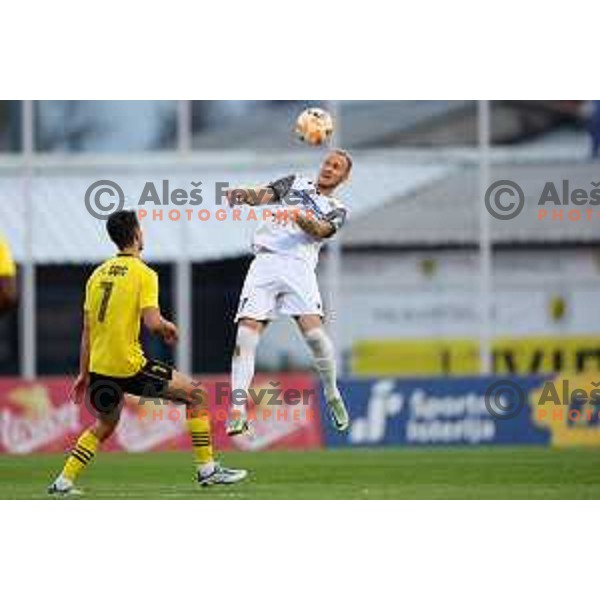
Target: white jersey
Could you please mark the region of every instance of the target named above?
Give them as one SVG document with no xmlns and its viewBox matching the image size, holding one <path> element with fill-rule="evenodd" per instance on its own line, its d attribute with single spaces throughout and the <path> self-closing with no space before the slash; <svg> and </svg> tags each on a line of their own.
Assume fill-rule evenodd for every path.
<svg viewBox="0 0 600 600">
<path fill-rule="evenodd" d="M 320 249 L 324 240 L 318 239 L 303 231 L 294 221 L 291 215 L 294 210 L 299 210 L 315 218 L 328 221 L 332 224 L 336 233 L 343 225 L 346 218 L 347 211 L 339 200 L 321 194 L 317 191 L 315 183 L 307 178 L 297 175 L 292 175 L 273 182 L 268 186 L 275 194 L 276 202 L 267 204 L 262 207 L 274 211 L 271 220 L 263 221 L 254 234 L 253 249 L 255 253 L 265 250 L 278 254 L 292 256 L 302 259 L 310 265 L 312 269 L 316 268 Z M 281 218 L 281 212 L 277 217 L 277 212 L 285 210 L 290 214 L 290 218 Z"/>
</svg>

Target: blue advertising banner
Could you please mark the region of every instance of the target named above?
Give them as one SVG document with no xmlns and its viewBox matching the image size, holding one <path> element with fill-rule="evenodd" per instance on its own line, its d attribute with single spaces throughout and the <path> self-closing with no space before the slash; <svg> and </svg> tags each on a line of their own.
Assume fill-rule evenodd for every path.
<svg viewBox="0 0 600 600">
<path fill-rule="evenodd" d="M 531 391 L 541 389 L 548 376 L 506 378 L 490 377 L 443 378 L 431 379 L 398 379 L 390 378 L 342 380 L 340 387 L 351 417 L 351 428 L 345 433 L 339 433 L 333 427 L 328 414 L 323 414 L 324 439 L 327 446 L 372 446 L 403 445 L 418 446 L 441 445 L 530 444 L 546 445 L 551 442 L 551 432 L 535 418 L 536 407 L 529 401 Z M 321 401 L 322 410 L 327 413 L 325 402 Z"/>
</svg>

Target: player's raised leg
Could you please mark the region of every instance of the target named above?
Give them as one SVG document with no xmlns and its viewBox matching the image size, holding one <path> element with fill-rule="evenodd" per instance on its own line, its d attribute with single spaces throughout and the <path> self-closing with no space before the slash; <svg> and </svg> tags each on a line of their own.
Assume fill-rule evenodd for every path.
<svg viewBox="0 0 600 600">
<path fill-rule="evenodd" d="M 186 404 L 187 427 L 191 437 L 197 473 L 197 481 L 202 487 L 217 484 L 231 484 L 239 482 L 247 477 L 247 471 L 242 469 L 230 469 L 223 466 L 214 460 L 214 454 L 212 442 L 211 422 L 206 399 L 206 393 L 188 377 L 174 370 L 164 397 L 171 400 L 182 401 Z"/>
<path fill-rule="evenodd" d="M 296 320 L 313 356 L 315 366 L 319 374 L 323 387 L 325 397 L 332 420 L 337 430 L 346 431 L 350 424 L 349 416 L 337 384 L 337 372 L 334 347 L 322 324 L 322 318 L 318 315 L 300 315 Z"/>
<path fill-rule="evenodd" d="M 264 323 L 250 318 L 243 318 L 239 320 L 236 338 L 236 343 L 231 364 L 231 378 L 232 400 L 231 413 L 227 428 L 227 434 L 231 436 L 248 432 L 250 428 L 248 420 L 246 399 L 255 373 L 255 360 L 257 347 L 260 340 L 260 336 L 264 328 Z"/>
</svg>

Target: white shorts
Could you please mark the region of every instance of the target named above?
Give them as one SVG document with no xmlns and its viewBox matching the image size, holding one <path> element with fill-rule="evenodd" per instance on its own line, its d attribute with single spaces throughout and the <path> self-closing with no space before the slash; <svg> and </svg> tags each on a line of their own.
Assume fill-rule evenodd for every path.
<svg viewBox="0 0 600 600">
<path fill-rule="evenodd" d="M 250 318 L 261 321 L 270 320 L 283 315 L 293 316 L 309 314 L 323 315 L 322 302 L 314 270 L 301 259 L 267 252 L 258 254 L 251 264 L 246 277 L 240 298 L 236 321 L 242 318 Z"/>
</svg>

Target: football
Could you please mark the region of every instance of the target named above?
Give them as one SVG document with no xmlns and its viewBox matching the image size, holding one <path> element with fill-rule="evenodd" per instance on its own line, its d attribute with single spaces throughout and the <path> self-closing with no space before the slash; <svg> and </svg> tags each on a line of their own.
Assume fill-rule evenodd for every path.
<svg viewBox="0 0 600 600">
<path fill-rule="evenodd" d="M 330 115 L 326 110 L 315 107 L 305 109 L 298 117 L 295 126 L 295 132 L 299 139 L 304 142 L 311 145 L 321 145 L 327 142 L 331 138 L 334 128 L 333 121 Z"/>
</svg>

